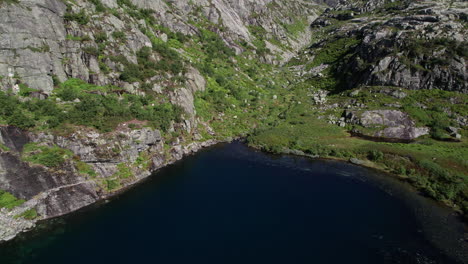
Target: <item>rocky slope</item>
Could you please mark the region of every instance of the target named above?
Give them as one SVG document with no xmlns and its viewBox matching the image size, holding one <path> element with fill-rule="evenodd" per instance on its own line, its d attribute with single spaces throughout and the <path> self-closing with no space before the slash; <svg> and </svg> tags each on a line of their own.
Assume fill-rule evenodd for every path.
<svg viewBox="0 0 468 264">
<path fill-rule="evenodd" d="M 431 1 L 398 1 L 391 3 L 383 1 L 370 1 L 360 8 L 353 5 L 342 5 L 337 9 L 327 12 L 312 25 L 333 36 L 325 41 L 314 44 L 312 53 L 322 46 L 330 42 L 335 42 L 340 38 L 346 38 L 350 40 L 357 40 L 357 45 L 352 47 L 352 56 L 343 59 L 336 68 L 336 72 L 341 72 L 343 76 L 341 80 L 344 89 L 354 88 L 363 85 L 378 86 L 395 86 L 410 89 L 438 89 L 468 93 L 467 84 L 468 80 L 466 59 L 468 55 L 466 48 L 468 39 L 466 29 L 468 6 L 463 2 Z"/>
<path fill-rule="evenodd" d="M 210 23 L 214 32 L 220 35 L 228 46 L 240 53 L 245 49 L 238 42 L 244 41 L 251 46 L 255 39 L 249 27 L 254 26 L 264 28 L 263 36 L 266 40 L 274 38 L 289 48 L 283 49 L 271 43 L 266 44 L 283 56 L 282 60 L 286 60 L 294 50 L 308 43 L 308 34 L 291 35 L 282 24 L 287 25 L 296 23 L 309 24 L 318 14 L 314 11 L 318 8 L 310 2 L 304 1 L 223 1 L 147 1 L 143 0 L 127 1 L 106 0 L 101 2 L 94 1 L 65 1 L 53 0 L 29 1 L 25 0 L 14 4 L 3 3 L 0 12 L 0 31 L 2 38 L 0 45 L 0 74 L 3 78 L 3 89 L 15 88 L 16 82 L 20 81 L 43 93 L 50 94 L 54 87 L 53 76 L 62 81 L 71 78 L 77 78 L 97 84 L 107 84 L 124 85 L 113 72 L 117 72 L 123 66 L 106 58 L 100 58 L 90 50 L 97 49 L 103 38 L 109 39 L 109 45 L 101 49 L 100 56 L 121 55 L 131 62 L 137 63 L 135 52 L 143 47 L 152 45 L 149 36 L 154 36 L 166 40 L 168 32 L 179 32 L 189 36 L 199 34 L 201 29 L 198 25 L 203 22 Z M 149 26 L 148 19 L 144 15 L 157 22 L 158 28 Z M 104 63 L 112 72 L 103 74 Z M 266 60 L 273 61 L 274 56 L 267 56 Z M 113 32 L 124 32 L 122 36 Z M 163 27 L 171 30 L 164 32 Z"/>
<path fill-rule="evenodd" d="M 312 24 L 314 40 L 309 49 L 301 56 L 296 57 L 291 63 L 300 78 L 300 82 L 305 82 L 315 88 L 326 90 L 333 94 L 341 94 L 343 98 L 351 98 L 334 105 L 335 108 L 344 108 L 350 111 L 339 113 L 338 120 L 334 117 L 330 118 L 330 122 L 343 126 L 354 125 L 359 134 L 380 138 L 411 140 L 430 133 L 429 128 L 417 125 L 435 126 L 435 120 L 423 120 L 415 113 L 429 110 L 422 97 L 409 105 L 410 98 L 405 90 L 422 90 L 419 94 L 427 94 L 428 98 L 430 93 L 424 90 L 442 90 L 456 92 L 449 101 L 437 105 L 447 121 L 441 131 L 453 125 L 457 130 L 466 126 L 466 111 L 463 96 L 456 93 L 466 94 L 468 90 L 468 48 L 467 19 L 468 5 L 462 1 L 340 1 L 334 9 L 328 9 Z M 359 98 L 370 90 L 374 92 L 375 102 L 369 104 Z M 396 118 L 390 123 L 385 121 L 387 113 L 397 113 L 405 118 Z M 374 129 L 369 131 L 370 125 L 367 121 L 371 116 Z M 447 131 L 455 137 L 459 139 L 461 135 L 452 131 Z M 435 107 L 433 103 L 427 102 Z"/>
<path fill-rule="evenodd" d="M 11 211 L 5 208 L 0 212 L 0 241 L 10 239 L 23 230 L 33 227 L 37 220 L 56 217 L 79 209 L 111 195 L 147 177 L 156 170 L 202 148 L 230 138 L 215 135 L 213 129 L 196 115 L 195 94 L 205 91 L 210 74 L 199 72 L 214 58 L 201 58 L 197 52 L 226 54 L 230 56 L 260 61 L 264 64 L 278 64 L 287 61 L 296 51 L 309 43 L 310 35 L 308 27 L 324 7 L 310 1 L 239 1 L 215 0 L 154 1 L 140 0 L 124 1 L 108 0 L 96 1 L 23 0 L 19 1 L 0 1 L 0 90 L 24 103 L 21 117 L 35 115 L 35 128 L 26 130 L 7 125 L 18 121 L 5 110 L 0 127 L 0 189 L 23 201 Z M 65 113 L 100 96 L 114 98 L 118 100 L 138 98 L 145 102 L 144 110 L 162 104 L 162 111 L 172 111 L 168 103 L 180 106 L 183 115 L 173 120 L 161 130 L 145 121 L 125 120 L 106 131 L 87 126 L 61 126 L 57 129 L 39 129 L 41 115 L 28 108 L 28 102 L 34 102 L 38 99 L 55 104 Z M 67 100 L 67 92 L 85 86 L 72 78 L 79 79 L 93 85 L 91 90 L 81 90 L 73 99 Z M 55 117 L 42 124 L 50 128 Z M 62 123 L 68 119 L 58 116 Z"/>
<path fill-rule="evenodd" d="M 153 0 L 38 0 L 0 0 L 0 124 L 0 208 L 0 241 L 13 238 L 17 233 L 34 226 L 36 221 L 66 214 L 110 196 L 150 175 L 156 170 L 204 147 L 251 133 L 250 140 L 270 151 L 300 153 L 315 157 L 362 158 L 367 155 L 375 162 L 384 160 L 389 164 L 379 165 L 394 172 L 404 167 L 405 177 L 411 178 L 432 196 L 460 210 L 468 212 L 465 172 L 466 164 L 459 161 L 467 123 L 467 40 L 466 1 L 348 1 L 264 0 L 258 1 L 196 0 L 171 1 Z M 412 142 L 421 137 L 455 141 L 459 144 L 447 147 L 435 140 L 439 153 L 428 151 L 428 143 L 405 145 L 376 145 L 347 137 L 346 131 L 375 140 Z M 417 159 L 431 155 L 437 166 L 431 167 Z M 367 144 L 383 152 L 367 152 Z M 429 153 L 416 153 L 421 149 Z"/>
<path fill-rule="evenodd" d="M 287 63 L 288 71 L 294 76 L 290 84 L 277 97 L 285 99 L 286 108 L 278 116 L 278 120 L 255 130 L 248 139 L 251 146 L 275 153 L 291 153 L 310 156 L 344 160 L 385 171 L 411 184 L 425 195 L 452 207 L 468 220 L 468 152 L 466 136 L 468 110 L 467 79 L 467 26 L 466 15 L 468 6 L 466 1 L 357 1 L 339 1 L 334 8 L 327 9 L 312 25 L 312 44 Z"/>
</svg>

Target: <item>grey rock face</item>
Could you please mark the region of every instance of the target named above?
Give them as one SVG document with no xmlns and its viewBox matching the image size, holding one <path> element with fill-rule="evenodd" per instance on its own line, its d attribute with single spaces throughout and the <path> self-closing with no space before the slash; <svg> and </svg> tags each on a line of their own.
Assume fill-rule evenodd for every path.
<svg viewBox="0 0 468 264">
<path fill-rule="evenodd" d="M 363 41 L 352 49 L 350 58 L 340 64 L 337 70 L 343 77 L 343 88 L 351 89 L 362 85 L 373 86 L 393 86 L 416 90 L 421 89 L 438 89 L 468 93 L 468 70 L 466 48 L 468 42 L 465 17 L 468 10 L 468 2 L 456 1 L 451 4 L 445 1 L 404 1 L 399 5 L 394 4 L 393 12 L 373 14 L 371 11 L 393 1 L 374 0 L 370 1 L 342 1 L 336 9 L 358 12 L 361 16 L 335 30 L 334 35 L 341 37 L 354 37 Z M 332 19 L 338 19 L 334 13 L 327 12 L 314 23 L 314 27 L 322 27 L 331 23 Z"/>
<path fill-rule="evenodd" d="M 429 134 L 429 128 L 425 127 L 416 127 L 415 122 L 406 113 L 396 110 L 375 110 L 373 111 L 366 111 L 359 115 L 356 113 L 347 111 L 343 114 L 347 120 L 347 122 L 361 125 L 366 128 L 376 128 L 378 131 L 368 136 L 384 138 L 407 140 L 412 140 L 424 135 Z"/>
<path fill-rule="evenodd" d="M 153 171 L 193 153 L 204 147 L 217 143 L 217 141 L 195 142 L 185 145 L 181 141 L 165 153 L 163 139 L 159 131 L 144 127 L 139 129 L 129 129 L 128 124 L 124 123 L 119 126 L 115 132 L 103 134 L 87 129 L 75 131 L 72 135 L 65 137 L 42 133 L 35 134 L 9 128 L 1 128 L 2 134 L 0 138 L 3 142 L 9 142 L 19 135 L 27 139 L 22 143 L 35 142 L 50 145 L 54 145 L 71 150 L 79 159 L 92 167 L 97 175 L 93 177 L 89 177 L 78 172 L 72 162 L 67 162 L 59 168 L 52 169 L 39 165 L 30 164 L 21 160 L 20 154 L 14 147 L 9 151 L 0 151 L 0 189 L 5 190 L 26 201 L 24 205 L 14 211 L 0 211 L 0 241 L 10 239 L 20 232 L 32 228 L 36 220 L 23 220 L 14 221 L 14 216 L 34 207 L 42 220 L 63 215 L 72 212 L 96 202 L 113 194 L 102 185 L 107 179 L 115 179 L 115 173 L 119 171 L 118 164 L 126 164 L 130 170 L 133 176 L 121 182 L 122 187 L 129 186 L 149 176 Z M 145 155 L 149 163 L 145 166 L 137 165 L 137 161 L 141 154 Z"/>
<path fill-rule="evenodd" d="M 96 55 L 88 52 L 90 48 L 97 49 L 98 45 L 95 37 L 101 32 L 125 31 L 125 45 L 110 46 L 104 51 L 104 55 L 112 56 L 117 54 L 122 55 L 130 62 L 136 63 L 135 52 L 146 46 L 151 46 L 151 40 L 139 30 L 144 21 L 137 21 L 126 14 L 119 18 L 111 14 L 93 15 L 85 28 L 74 21 L 64 21 L 67 6 L 60 0 L 41 0 L 37 1 L 21 0 L 19 4 L 1 5 L 0 10 L 0 76 L 6 77 L 1 80 L 4 90 L 14 88 L 18 81 L 49 95 L 53 89 L 53 76 L 62 81 L 70 77 L 82 79 L 99 85 L 112 84 L 121 86 L 117 73 L 104 74 L 101 70 Z M 193 35 L 199 30 L 189 23 L 190 19 L 198 19 L 202 15 L 226 30 L 218 32 L 227 45 L 239 52 L 244 48 L 236 44 L 241 40 L 251 43 L 253 37 L 247 26 L 253 25 L 262 26 L 270 37 L 274 37 L 295 48 L 301 48 L 308 43 L 309 36 L 308 31 L 293 37 L 282 27 L 277 27 L 278 21 L 287 24 L 292 20 L 283 11 L 288 10 L 299 17 L 304 17 L 310 22 L 317 17 L 317 5 L 312 2 L 300 1 L 277 2 L 277 6 L 272 7 L 269 0 L 255 1 L 239 1 L 235 2 L 223 0 L 215 1 L 202 0 L 192 1 L 186 0 L 173 2 L 169 7 L 165 1 L 131 0 L 139 8 L 151 9 L 157 21 L 176 32 Z M 74 14 L 82 11 L 91 16 L 94 6 L 90 1 L 76 0 L 70 6 Z M 115 0 L 107 0 L 102 3 L 107 7 L 122 11 Z M 105 61 L 109 68 L 118 72 L 122 65 L 111 61 Z M 292 56 L 292 51 L 278 49 L 284 60 Z M 265 60 L 273 62 L 275 54 Z M 253 19 L 253 14 L 263 14 Z M 112 34 L 106 34 L 113 41 Z M 199 9 L 203 10 L 201 14 L 196 13 Z M 83 38 L 89 39 L 86 41 L 78 41 Z M 155 31 L 157 36 L 162 35 Z"/>
</svg>

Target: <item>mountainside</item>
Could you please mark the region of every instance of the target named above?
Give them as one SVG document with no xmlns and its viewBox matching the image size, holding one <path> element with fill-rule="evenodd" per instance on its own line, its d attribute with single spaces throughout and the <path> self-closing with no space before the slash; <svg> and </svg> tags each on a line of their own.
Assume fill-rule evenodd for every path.
<svg viewBox="0 0 468 264">
<path fill-rule="evenodd" d="M 0 241 L 13 238 L 17 233 L 32 227 L 36 221 L 66 214 L 108 197 L 148 176 L 156 170 L 206 146 L 246 136 L 250 145 L 274 152 L 341 159 L 391 172 L 412 183 L 427 194 L 464 213 L 468 212 L 468 155 L 465 141 L 468 111 L 467 32 L 468 3 L 455 1 L 349 1 L 263 0 L 259 1 L 201 0 L 164 1 L 158 0 L 38 0 L 0 0 L 0 209 Z"/>
<path fill-rule="evenodd" d="M 347 160 L 353 163 L 386 171 L 410 183 L 424 194 L 448 205 L 468 216 L 468 151 L 465 137 L 468 118 L 467 73 L 467 13 L 468 3 L 460 1 L 341 1 L 332 9 L 327 9 L 312 25 L 312 44 L 287 63 L 288 71 L 295 76 L 293 85 L 277 96 L 289 98 L 288 109 L 279 115 L 280 122 L 255 130 L 248 139 L 250 145 L 274 152 Z"/>
<path fill-rule="evenodd" d="M 1 78 L 0 109 L 0 146 L 0 173 L 1 207 L 5 207 L 0 215 L 0 240 L 12 238 L 17 232 L 32 226 L 36 220 L 59 216 L 76 210 L 106 197 L 148 176 L 155 170 L 201 148 L 246 132 L 254 123 L 254 117 L 241 118 L 248 115 L 246 109 L 257 107 L 264 88 L 262 78 L 277 64 L 287 61 L 299 49 L 308 44 L 310 39 L 309 26 L 323 7 L 309 1 L 122 1 L 63 1 L 46 0 L 42 1 L 0 1 L 0 74 Z M 227 120 L 239 117 L 239 122 L 223 123 L 224 115 Z M 194 97 L 207 89 L 203 97 Z M 211 124 L 209 117 L 215 118 Z"/>
</svg>

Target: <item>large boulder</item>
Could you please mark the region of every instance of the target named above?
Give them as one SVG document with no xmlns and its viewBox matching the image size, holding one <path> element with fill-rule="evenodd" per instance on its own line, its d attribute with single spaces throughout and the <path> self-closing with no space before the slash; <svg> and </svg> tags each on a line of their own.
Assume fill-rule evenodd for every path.
<svg viewBox="0 0 468 264">
<path fill-rule="evenodd" d="M 369 132 L 363 133 L 367 136 L 404 140 L 412 140 L 424 135 L 429 134 L 429 128 L 425 127 L 417 127 L 415 122 L 410 118 L 408 114 L 397 110 L 373 110 L 371 111 L 366 111 L 360 114 L 348 111 L 344 115 L 348 123 L 351 123 L 363 126 L 366 130 L 370 130 L 374 129 L 378 131 L 374 132 Z"/>
</svg>

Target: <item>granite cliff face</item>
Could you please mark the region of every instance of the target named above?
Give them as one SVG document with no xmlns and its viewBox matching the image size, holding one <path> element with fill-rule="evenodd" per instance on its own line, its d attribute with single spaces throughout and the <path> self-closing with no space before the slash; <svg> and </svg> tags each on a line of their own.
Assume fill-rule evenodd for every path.
<svg viewBox="0 0 468 264">
<path fill-rule="evenodd" d="M 179 47 L 181 39 L 210 35 L 210 41 L 217 41 L 212 32 L 221 40 L 217 47 L 226 46 L 238 55 L 250 49 L 252 58 L 268 64 L 282 64 L 310 42 L 309 26 L 324 7 L 310 1 L 274 1 L 268 0 L 256 1 L 200 0 L 168 1 L 138 0 L 126 1 L 106 0 L 98 1 L 23 0 L 19 1 L 0 1 L 0 89 L 12 96 L 18 96 L 24 101 L 54 97 L 57 84 L 74 77 L 94 85 L 120 87 L 115 93 L 142 96 L 152 96 L 181 107 L 184 113 L 182 120 L 173 121 L 165 132 L 150 127 L 143 121 L 133 120 L 121 123 L 112 132 L 102 132 L 86 127 L 75 127 L 69 131 L 29 131 L 6 125 L 0 126 L 0 189 L 26 201 L 12 210 L 3 209 L 0 213 L 0 241 L 10 239 L 23 230 L 32 228 L 37 220 L 60 216 L 94 203 L 147 177 L 156 170 L 204 147 L 217 143 L 219 139 L 203 139 L 199 127 L 214 135 L 213 129 L 196 115 L 195 93 L 205 91 L 207 84 L 206 76 L 200 72 L 197 60 Z M 183 70 L 170 68 L 156 73 L 150 78 L 123 78 L 124 72 L 133 66 L 144 63 L 140 53 L 147 50 L 146 60 L 156 63 L 164 59 L 163 54 L 173 55 L 167 49 L 154 52 L 158 43 L 180 53 Z M 62 154 L 60 166 L 45 166 L 30 160 L 52 149 Z M 38 216 L 31 220 L 19 216 L 34 209 Z M 64 104 L 57 97 L 56 104 Z M 173 81 L 183 78 L 183 82 Z"/>
<path fill-rule="evenodd" d="M 421 89 L 438 89 L 468 93 L 467 51 L 466 47 L 468 42 L 466 28 L 468 8 L 466 2 L 430 1 L 368 1 L 364 3 L 349 1 L 343 1 L 333 10 L 328 10 L 312 25 L 317 28 L 330 28 L 334 24 L 344 24 L 330 30 L 329 35 L 334 36 L 323 42 L 314 44 L 312 52 L 338 38 L 358 39 L 359 43 L 353 47 L 353 55 L 342 60 L 335 70 L 342 75 L 343 89 L 350 89 L 364 85 L 373 86 L 393 86 L 416 90 Z"/>
<path fill-rule="evenodd" d="M 128 61 L 137 62 L 135 52 L 143 47 L 152 45 L 148 35 L 139 30 L 146 24 L 145 19 L 139 19 L 126 12 L 127 8 L 150 10 L 153 17 L 165 27 L 190 36 L 198 34 L 201 30 L 193 24 L 198 21 L 206 20 L 216 26 L 215 32 L 221 36 L 228 46 L 234 48 L 238 53 L 246 49 L 238 43 L 244 41 L 251 45 L 256 38 L 248 28 L 252 26 L 261 27 L 266 31 L 262 33 L 265 40 L 274 37 L 289 48 L 283 49 L 270 43 L 269 46 L 283 56 L 280 61 L 284 61 L 293 55 L 295 50 L 309 43 L 309 35 L 305 32 L 292 36 L 281 24 L 303 23 L 309 25 L 317 16 L 317 6 L 307 1 L 210 1 L 156 1 L 136 0 L 129 2 L 130 6 L 123 4 L 119 5 L 116 0 L 101 1 L 105 8 L 116 10 L 111 13 L 98 13 L 92 1 L 67 1 L 51 0 L 29 1 L 25 0 L 15 4 L 3 3 L 0 9 L 0 32 L 2 36 L 0 43 L 0 71 L 4 90 L 14 88 L 18 80 L 46 94 L 50 94 L 54 86 L 53 77 L 61 81 L 71 78 L 77 78 L 100 85 L 107 84 L 124 85 L 113 72 L 117 72 L 122 65 L 107 59 L 100 61 L 90 50 L 99 46 L 103 31 L 112 43 L 105 50 L 102 55 L 123 55 Z M 79 14 L 89 20 L 85 25 L 80 21 L 70 21 L 70 14 Z M 167 34 L 161 31 L 156 31 L 151 33 L 167 41 Z M 102 64 L 106 64 L 111 69 L 112 73 L 102 73 Z M 119 38 L 112 32 L 125 32 L 124 39 Z M 267 56 L 263 59 L 271 62 L 275 61 L 276 56 Z"/>
<path fill-rule="evenodd" d="M 16 104 L 24 104 L 18 114 L 11 106 L 0 109 L 0 191 L 6 191 L 25 202 L 10 210 L 3 208 L 0 212 L 0 241 L 11 239 L 19 232 L 33 227 L 36 221 L 64 215 L 110 196 L 142 180 L 158 169 L 204 147 L 241 136 L 263 125 L 276 126 L 292 105 L 304 105 L 335 124 L 371 137 L 411 141 L 445 127 L 422 122 L 414 113 L 436 103 L 431 99 L 412 92 L 437 89 L 467 94 L 467 2 L 397 1 L 382 0 L 360 1 L 198 0 L 165 1 L 161 0 L 33 0 L 0 1 L 0 100 L 3 95 L 17 98 Z M 461 112 L 464 97 L 443 95 L 456 107 L 442 110 L 453 120 L 452 131 L 457 138 L 468 122 Z M 92 108 L 98 122 L 87 124 L 65 120 L 77 116 L 67 115 L 79 106 L 81 114 L 86 114 L 86 108 Z M 14 128 L 15 118 L 30 120 L 27 129 Z M 157 119 L 158 115 L 172 115 L 171 120 Z M 38 214 L 34 217 L 23 217 L 32 210 Z M 119 103 L 129 109 L 111 109 Z M 110 105 L 94 109 L 97 103 Z M 112 118 L 104 119 L 107 110 Z"/>
<path fill-rule="evenodd" d="M 299 81 L 308 84 L 314 92 L 314 102 L 320 106 L 320 111 L 336 110 L 338 116 L 329 115 L 329 122 L 344 127 L 356 134 L 382 139 L 408 141 L 429 134 L 433 135 L 438 128 L 438 134 L 452 135 L 453 140 L 460 139 L 461 134 L 450 132 L 448 126 L 454 126 L 459 130 L 466 126 L 466 115 L 463 109 L 463 94 L 468 94 L 468 45 L 467 18 L 468 6 L 465 1 L 400 1 L 376 0 L 374 1 L 338 1 L 333 8 L 326 9 L 311 25 L 313 38 L 312 45 L 301 54 L 293 58 L 290 63 L 292 70 L 297 72 Z M 436 92 L 429 92 L 429 90 L 455 92 L 443 94 L 450 100 L 434 105 L 432 97 L 442 96 Z M 443 116 L 436 120 L 422 120 L 422 116 L 417 114 L 426 111 L 434 117 L 439 111 Z M 340 102 L 330 105 L 326 104 L 326 94 L 340 95 Z M 388 113 L 395 122 L 388 126 L 384 120 Z M 407 94 L 416 94 L 424 96 L 415 99 Z M 373 125 L 364 124 L 366 119 L 372 119 Z M 373 98 L 363 98 L 364 94 Z"/>
</svg>

